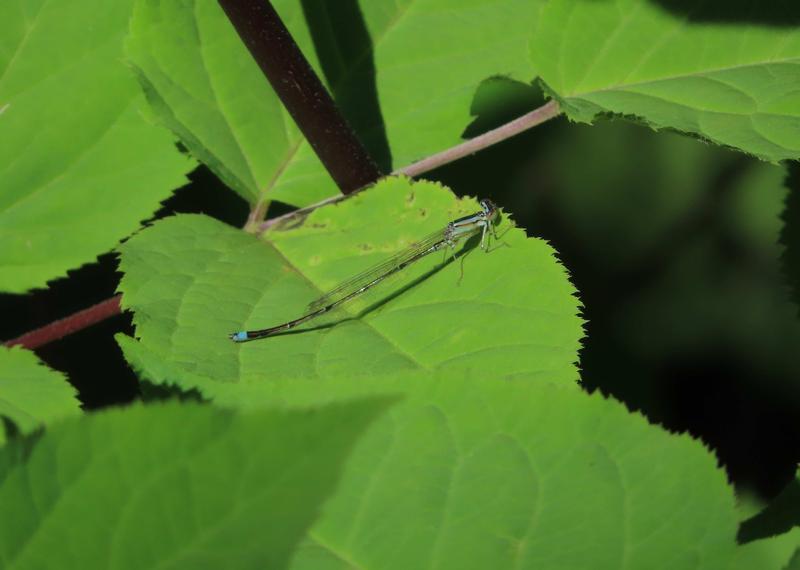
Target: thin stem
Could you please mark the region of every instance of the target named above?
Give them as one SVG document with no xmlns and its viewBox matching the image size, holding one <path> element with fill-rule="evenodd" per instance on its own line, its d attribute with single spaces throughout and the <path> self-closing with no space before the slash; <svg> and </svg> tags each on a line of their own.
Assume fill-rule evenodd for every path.
<svg viewBox="0 0 800 570">
<path fill-rule="evenodd" d="M 340 194 L 338 195 L 332 196 L 310 205 L 267 220 L 261 223 L 258 227 L 258 233 L 261 233 L 273 226 L 281 223 L 287 220 L 310 213 L 323 206 L 333 204 L 343 200 L 349 196 Z"/>
<path fill-rule="evenodd" d="M 393 172 L 393 174 L 403 174 L 413 178 L 482 150 L 503 141 L 559 115 L 560 111 L 559 105 L 554 99 L 544 105 L 526 114 L 503 125 L 446 150 L 423 159 Z"/>
<path fill-rule="evenodd" d="M 5 346 L 20 345 L 28 349 L 34 349 L 79 331 L 114 316 L 121 314 L 120 301 L 122 295 L 117 295 L 93 306 L 34 330 L 4 343 Z"/>
</svg>

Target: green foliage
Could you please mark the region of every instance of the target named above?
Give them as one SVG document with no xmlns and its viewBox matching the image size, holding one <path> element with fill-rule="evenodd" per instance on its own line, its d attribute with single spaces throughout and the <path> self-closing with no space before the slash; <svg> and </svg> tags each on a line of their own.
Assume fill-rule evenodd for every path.
<svg viewBox="0 0 800 570">
<path fill-rule="evenodd" d="M 15 446 L 0 449 L 0 462 L 5 468 L 0 489 L 0 565 L 9 569 L 48 568 L 284 568 L 292 549 L 318 514 L 322 500 L 332 491 L 344 460 L 358 435 L 386 408 L 387 400 L 375 398 L 303 411 L 266 411 L 244 414 L 193 405 L 159 405 L 98 413 L 51 428 L 35 445 L 23 461 Z"/>
<path fill-rule="evenodd" d="M 380 394 L 403 394 L 402 401 L 374 424 L 356 446 L 345 467 L 339 486 L 293 560 L 292 569 L 345 568 L 383 569 L 432 568 L 528 568 L 545 569 L 726 568 L 735 552 L 736 513 L 731 489 L 711 453 L 687 436 L 671 435 L 628 412 L 621 404 L 550 383 L 507 379 L 486 368 L 468 376 L 446 368 L 436 372 L 363 379 L 339 379 L 327 382 L 291 381 L 276 383 L 271 398 L 293 406 Z"/>
<path fill-rule="evenodd" d="M 719 4 L 696 4 L 688 14 L 673 13 L 652 0 L 554 0 L 545 4 L 529 45 L 532 60 L 543 81 L 573 120 L 589 122 L 602 112 L 639 117 L 655 128 L 670 128 L 699 136 L 716 143 L 736 148 L 769 161 L 800 157 L 800 32 L 797 27 L 756 24 L 761 14 L 774 11 L 787 17 L 790 4 L 746 2 L 748 20 L 718 24 L 703 17 L 725 19 L 731 15 Z"/>
<path fill-rule="evenodd" d="M 139 227 L 140 221 L 150 216 L 175 187 L 181 185 L 192 162 L 175 149 L 170 134 L 148 123 L 140 114 L 144 101 L 135 80 L 119 59 L 133 1 L 6 0 L 0 4 L 0 208 L 0 291 L 19 293 L 41 286 L 103 253 Z"/>
<path fill-rule="evenodd" d="M 782 570 L 787 568 L 794 554 L 800 546 L 800 529 L 796 528 L 788 532 L 741 545 L 737 550 L 733 562 L 730 566 L 731 570 Z"/>
<path fill-rule="evenodd" d="M 478 210 L 474 200 L 455 201 L 450 193 L 435 184 L 393 177 L 346 202 L 314 211 L 299 228 L 267 232 L 266 242 L 201 216 L 181 216 L 161 221 L 121 246 L 123 306 L 133 310 L 137 336 L 144 347 L 196 377 L 184 388 L 196 387 L 205 376 L 202 392 L 214 397 L 218 391 L 241 390 L 243 394 L 268 380 L 381 374 L 388 370 L 489 369 L 493 374 L 538 376 L 546 380 L 571 383 L 578 379 L 574 364 L 582 330 L 574 291 L 552 249 L 541 240 L 530 239 L 505 216 L 497 229 L 500 239 L 488 254 L 480 251 L 473 240 L 466 256 L 442 266 L 444 253 L 434 253 L 406 270 L 402 277 L 376 289 L 373 295 L 338 312 L 322 327 L 313 322 L 304 331 L 243 344 L 232 343 L 226 335 L 236 330 L 267 327 L 300 316 L 309 302 L 337 284 L 460 216 Z"/>
<path fill-rule="evenodd" d="M 79 413 L 79 402 L 76 398 L 76 392 L 68 383 L 64 375 L 47 367 L 31 352 L 18 348 L 10 348 L 0 347 L 0 416 L 10 420 L 20 432 L 26 433 L 45 423 Z M 0 445 L 6 440 L 4 430 L 0 430 Z"/>
<path fill-rule="evenodd" d="M 251 203 L 256 202 L 261 191 L 271 190 L 277 180 L 276 174 L 285 170 L 297 152 L 301 136 L 217 2 L 180 2 L 144 0 L 136 3 L 126 46 L 126 53 L 137 73 L 147 97 L 159 120 L 173 131 L 198 159 L 207 165 L 230 187 Z M 288 19 L 296 21 L 300 11 L 297 2 L 292 2 Z M 307 157 L 310 162 L 318 162 L 313 154 Z M 306 200 L 321 197 L 313 193 Z"/>
<path fill-rule="evenodd" d="M 583 333 L 580 303 L 562 263 L 546 240 L 528 237 L 505 212 L 497 229 L 500 239 L 484 255 L 473 238 L 454 258 L 430 255 L 369 295 L 289 333 L 246 344 L 231 343 L 227 333 L 268 327 L 303 315 L 306 305 L 323 292 L 477 207 L 475 199 L 457 199 L 439 184 L 391 177 L 338 204 L 254 236 L 203 215 L 178 215 L 155 222 L 119 247 L 123 308 L 132 311 L 135 336 L 117 335 L 123 354 L 140 379 L 208 402 L 140 406 L 52 422 L 79 411 L 72 387 L 28 352 L 0 349 L 0 412 L 24 433 L 44 424 L 44 433 L 7 442 L 0 448 L 0 567 L 782 569 L 798 564 L 797 484 L 747 519 L 714 455 L 690 436 L 670 433 L 600 394 L 577 390 L 577 361 Z M 715 20 L 705 4 L 685 14 L 683 1 L 672 0 L 277 0 L 273 3 L 345 114 L 385 172 L 470 137 L 542 104 L 535 73 L 571 119 L 590 123 L 602 114 L 633 117 L 656 129 L 676 130 L 773 161 L 800 157 L 800 31 L 791 23 L 737 12 L 747 2 L 732 2 L 730 14 Z M 167 132 L 142 118 L 142 107 L 252 206 L 251 222 L 272 199 L 301 206 L 337 192 L 215 1 L 128 0 L 107 5 L 96 0 L 13 0 L 0 6 L 0 288 L 15 292 L 42 285 L 132 234 L 192 162 L 177 153 Z M 577 249 L 600 288 L 582 275 L 594 336 L 583 352 L 584 382 L 625 396 L 657 417 L 670 404 L 644 367 L 627 354 L 654 359 L 716 344 L 758 354 L 747 362 L 782 362 L 800 339 L 776 264 L 785 170 L 670 134 L 644 140 L 643 129 L 607 123 L 598 127 L 550 124 L 542 147 L 523 147 L 525 157 L 534 157 L 517 194 L 502 200 L 504 166 L 493 164 L 453 188 L 483 194 L 488 186 L 501 204 L 534 204 L 534 232 L 559 224 L 572 230 L 560 254 Z M 791 271 L 794 239 L 791 224 L 783 234 Z M 796 387 L 779 385 L 781 394 L 797 395 Z M 766 390 L 774 380 L 768 373 L 759 385 Z"/>
<path fill-rule="evenodd" d="M 501 71 L 527 81 L 534 76 L 525 54 L 529 23 L 539 4 L 528 0 L 473 0 L 468 3 L 439 0 L 430 3 L 337 1 L 335 10 L 318 0 L 282 0 L 272 2 L 311 64 L 322 71 L 335 98 L 359 135 L 384 169 L 404 165 L 456 143 L 469 117 L 469 102 L 480 81 Z M 303 206 L 337 192 L 310 146 L 305 142 L 216 2 L 140 0 L 137 5 L 126 50 L 160 121 L 174 131 L 185 145 L 241 196 L 253 204 L 275 200 Z M 452 10 L 458 8 L 458 18 L 452 18 Z"/>
</svg>

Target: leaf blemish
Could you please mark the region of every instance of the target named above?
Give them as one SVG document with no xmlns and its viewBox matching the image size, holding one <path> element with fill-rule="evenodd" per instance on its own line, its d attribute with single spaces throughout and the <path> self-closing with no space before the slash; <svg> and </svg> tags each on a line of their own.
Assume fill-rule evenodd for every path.
<svg viewBox="0 0 800 570">
<path fill-rule="evenodd" d="M 322 261 L 320 256 L 316 255 L 314 256 L 313 256 L 309 259 L 308 264 L 311 266 L 318 266 L 321 262 Z"/>
<path fill-rule="evenodd" d="M 411 192 L 408 196 L 406 200 L 406 203 L 407 207 L 411 207 L 413 204 L 415 200 L 415 193 Z"/>
</svg>

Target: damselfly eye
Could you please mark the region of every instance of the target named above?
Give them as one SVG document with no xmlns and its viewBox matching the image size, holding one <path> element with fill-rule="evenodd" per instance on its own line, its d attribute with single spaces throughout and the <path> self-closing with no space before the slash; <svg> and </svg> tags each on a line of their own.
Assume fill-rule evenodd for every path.
<svg viewBox="0 0 800 570">
<path fill-rule="evenodd" d="M 481 199 L 480 204 L 482 209 L 487 218 L 492 219 L 494 218 L 497 212 L 497 208 L 495 204 L 491 200 L 487 199 Z"/>
</svg>

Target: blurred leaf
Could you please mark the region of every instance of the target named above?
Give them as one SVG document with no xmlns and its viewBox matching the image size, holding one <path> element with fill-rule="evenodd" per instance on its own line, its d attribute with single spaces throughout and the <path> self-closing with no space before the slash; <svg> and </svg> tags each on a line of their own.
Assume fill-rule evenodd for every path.
<svg viewBox="0 0 800 570">
<path fill-rule="evenodd" d="M 27 433 L 41 425 L 63 417 L 80 413 L 80 403 L 76 397 L 76 391 L 67 381 L 64 375 L 44 365 L 34 353 L 20 348 L 10 348 L 0 347 L 0 415 L 12 421 L 20 432 Z M 0 444 L 5 443 L 5 433 L 0 428 Z"/>
<path fill-rule="evenodd" d="M 543 8 L 530 44 L 531 58 L 541 77 L 572 119 L 590 123 L 598 114 L 609 113 L 639 117 L 654 128 L 670 128 L 699 136 L 719 144 L 736 148 L 770 161 L 800 157 L 800 32 L 797 27 L 781 27 L 743 23 L 720 24 L 700 21 L 712 11 L 724 19 L 728 3 L 695 4 L 690 15 L 674 15 L 650 0 L 552 0 Z M 750 21 L 759 21 L 758 13 L 775 11 L 778 5 L 786 12 L 796 9 L 789 3 L 747 3 Z"/>
<path fill-rule="evenodd" d="M 794 529 L 784 534 L 762 539 L 742 545 L 737 549 L 733 564 L 731 566 L 731 570 L 784 570 L 790 562 L 800 543 L 800 529 Z"/>
<path fill-rule="evenodd" d="M 785 570 L 800 570 L 800 548 L 795 551 L 795 552 L 789 563 L 785 566 Z"/>
<path fill-rule="evenodd" d="M 268 232 L 266 242 L 202 216 L 180 216 L 159 222 L 121 246 L 123 306 L 133 310 L 137 336 L 144 347 L 180 369 L 210 381 L 201 387 L 197 378 L 183 388 L 199 387 L 208 397 L 216 397 L 218 390 L 248 393 L 266 380 L 379 374 L 404 369 L 487 369 L 495 374 L 536 376 L 553 381 L 572 383 L 578 378 L 575 366 L 582 330 L 575 292 L 551 248 L 541 240 L 529 239 L 504 216 L 497 230 L 501 241 L 486 255 L 476 247 L 460 259 L 441 266 L 446 252 L 434 253 L 405 270 L 400 278 L 375 288 L 368 297 L 332 314 L 329 322 L 312 322 L 300 330 L 245 344 L 235 344 L 226 337 L 230 332 L 279 324 L 302 314 L 307 304 L 328 289 L 431 232 L 443 229 L 448 221 L 479 209 L 473 200 L 455 201 L 452 195 L 436 184 L 393 177 L 343 203 L 314 211 L 298 229 Z"/>
<path fill-rule="evenodd" d="M 266 411 L 241 415 L 204 406 L 174 404 L 120 409 L 95 414 L 48 429 L 24 461 L 13 462 L 0 487 L 0 559 L 4 568 L 284 568 L 298 540 L 319 513 L 321 501 L 332 491 L 343 462 L 357 437 L 386 407 L 385 398 L 333 405 L 311 411 Z M 0 463 L 8 465 L 7 456 L 16 450 L 2 449 Z"/>
<path fill-rule="evenodd" d="M 800 329 L 787 295 L 780 270 L 778 239 L 781 227 L 780 213 L 787 192 L 784 186 L 785 170 L 772 165 L 752 162 L 745 165 L 722 191 L 726 194 L 713 197 L 706 206 L 714 212 L 686 232 L 694 232 L 694 239 L 685 241 L 683 250 L 661 269 L 659 279 L 641 295 L 626 315 L 620 315 L 620 326 L 629 327 L 630 337 L 644 353 L 656 351 L 667 352 L 701 346 L 714 341 L 731 342 L 761 361 L 784 366 L 800 339 Z M 642 337 L 642 325 L 656 322 L 668 332 L 659 343 Z M 798 393 L 793 383 L 782 387 Z"/>
<path fill-rule="evenodd" d="M 469 101 L 480 80 L 501 72 L 527 81 L 534 75 L 525 53 L 529 25 L 540 4 L 526 0 L 476 0 L 459 4 L 456 19 L 447 0 L 422 3 L 383 0 L 357 3 L 353 0 L 280 0 L 273 3 L 301 49 L 315 68 L 324 70 L 329 87 L 343 111 L 373 155 L 386 168 L 401 166 L 457 143 L 469 117 Z M 302 206 L 338 192 L 335 186 L 285 111 L 216 2 L 166 2 L 162 0 L 139 0 L 126 48 L 159 119 L 176 133 L 191 151 L 251 204 L 274 200 Z"/>
<path fill-rule="evenodd" d="M 611 400 L 545 382 L 505 380 L 488 368 L 465 374 L 447 367 L 433 373 L 426 372 L 362 379 L 338 379 L 323 383 L 302 380 L 274 383 L 270 399 L 297 406 L 375 394 L 404 394 L 404 399 L 371 427 L 348 460 L 339 486 L 293 560 L 293 569 L 320 568 L 406 569 L 411 568 L 508 569 L 726 568 L 735 550 L 736 515 L 732 491 L 712 454 L 689 436 L 669 434 Z"/>
<path fill-rule="evenodd" d="M 739 539 L 743 542 L 749 542 L 773 536 L 788 534 L 793 529 L 800 529 L 800 482 L 795 478 L 790 484 L 762 510 L 750 517 L 742 523 L 739 533 Z"/>
<path fill-rule="evenodd" d="M 737 551 L 736 563 L 733 568 L 748 570 L 752 568 L 767 569 L 781 569 L 786 568 L 795 552 L 800 546 L 800 486 L 795 478 L 784 490 L 767 505 L 741 523 L 737 539 L 744 545 Z"/>
<path fill-rule="evenodd" d="M 552 133 L 547 143 L 529 167 L 533 180 L 540 181 L 538 192 L 528 192 L 535 201 L 533 227 L 547 226 L 551 217 L 570 231 L 570 238 L 579 244 L 580 253 L 600 280 L 605 280 L 643 260 L 659 263 L 654 253 L 665 242 L 675 244 L 684 240 L 692 229 L 687 222 L 708 208 L 719 208 L 711 189 L 726 169 L 735 167 L 736 155 L 672 133 L 655 133 L 636 125 L 616 120 L 603 122 L 593 127 L 570 124 Z M 517 192 L 518 200 L 526 199 L 520 187 Z M 580 160 L 580 168 L 575 167 L 576 160 Z"/>
<path fill-rule="evenodd" d="M 784 169 L 670 133 L 655 133 L 640 127 L 615 120 L 592 127 L 573 125 L 551 134 L 548 147 L 528 166 L 541 186 L 535 194 L 530 225 L 555 242 L 574 273 L 588 310 L 593 335 L 583 355 L 584 378 L 620 396 L 653 389 L 644 371 L 636 371 L 634 359 L 660 358 L 664 364 L 729 346 L 728 354 L 748 359 L 748 366 L 763 366 L 759 379 L 762 388 L 783 382 L 781 389 L 796 392 L 789 369 L 800 371 L 792 357 L 800 335 L 793 307 L 789 305 L 779 265 L 781 212 L 786 194 Z M 664 395 L 652 395 L 651 403 L 658 406 Z M 581 168 L 573 168 L 575 156 L 581 156 Z M 620 371 L 620 358 L 627 361 L 627 372 Z M 609 352 L 615 342 L 625 353 Z M 634 408 L 643 404 L 626 399 Z"/>
<path fill-rule="evenodd" d="M 17 293 L 45 285 L 47 281 L 66 275 L 66 271 L 91 261 L 138 228 L 142 219 L 149 218 L 174 188 L 186 182 L 184 176 L 194 163 L 178 152 L 169 133 L 144 121 L 139 109 L 144 103 L 135 79 L 119 60 L 133 1 L 108 2 L 95 0 L 10 0 L 0 3 L 0 204 L 0 290 Z"/>
</svg>

